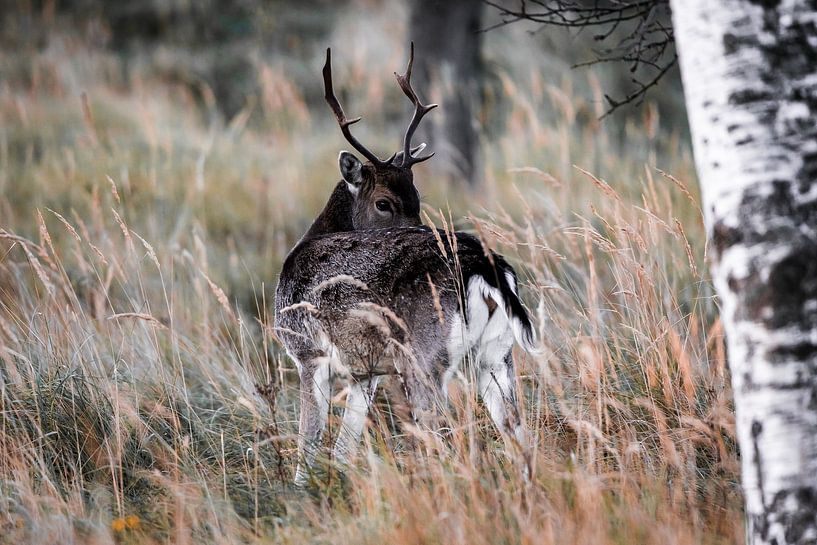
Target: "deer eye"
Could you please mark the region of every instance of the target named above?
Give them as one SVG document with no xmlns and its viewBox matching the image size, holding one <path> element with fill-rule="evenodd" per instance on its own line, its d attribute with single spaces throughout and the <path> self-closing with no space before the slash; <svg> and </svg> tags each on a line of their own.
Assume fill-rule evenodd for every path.
<svg viewBox="0 0 817 545">
<path fill-rule="evenodd" d="M 384 199 L 379 199 L 381 200 L 376 201 L 375 206 L 379 211 L 383 212 L 387 212 L 391 211 L 392 207 L 389 201 Z"/>
</svg>

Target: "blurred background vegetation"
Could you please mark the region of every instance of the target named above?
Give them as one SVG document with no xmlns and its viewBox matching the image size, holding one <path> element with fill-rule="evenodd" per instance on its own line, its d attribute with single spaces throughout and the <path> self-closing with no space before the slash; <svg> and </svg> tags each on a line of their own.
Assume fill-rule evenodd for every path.
<svg viewBox="0 0 817 545">
<path fill-rule="evenodd" d="M 0 73 L 7 98 L 22 92 L 49 98 L 38 102 L 49 119 L 45 127 L 24 116 L 4 123 L 5 150 L 25 160 L 12 162 L 23 169 L 0 181 L 16 211 L 46 204 L 43 197 L 69 199 L 63 205 L 73 206 L 71 183 L 57 194 L 37 188 L 26 155 L 42 163 L 41 153 L 55 150 L 81 136 L 106 149 L 125 146 L 129 160 L 101 169 L 119 181 L 135 187 L 146 181 L 168 200 L 154 203 L 148 214 L 173 212 L 202 176 L 207 180 L 198 205 L 207 207 L 208 230 L 259 249 L 284 246 L 303 230 L 337 175 L 334 157 L 345 144 L 324 101 L 320 72 L 326 46 L 335 48 L 336 82 L 348 114 L 365 116 L 355 130 L 383 156 L 396 150 L 411 108 L 393 80 L 392 72 L 405 68 L 409 38 L 427 33 L 416 12 L 434 14 L 434 1 L 390 2 L 371 0 L 340 1 L 156 0 L 123 3 L 112 0 L 73 0 L 42 2 L 3 0 Z M 638 174 L 621 169 L 624 156 L 628 167 L 647 163 L 670 169 L 689 158 L 688 133 L 678 72 L 674 69 L 646 99 L 600 121 L 608 106 L 602 95 L 625 96 L 630 90 L 632 76 L 625 65 L 606 64 L 574 69 L 572 65 L 594 59 L 601 45 L 591 33 L 519 23 L 479 34 L 476 70 L 467 85 L 476 95 L 450 90 L 465 87 L 446 70 L 454 61 L 418 40 L 417 87 L 427 100 L 443 103 L 419 134 L 439 156 L 428 165 L 433 182 L 420 179 L 420 191 L 434 197 L 436 206 L 480 195 L 493 197 L 495 184 L 535 183 L 537 178 L 511 169 L 531 166 L 567 184 L 573 183 L 576 164 L 598 175 L 624 178 Z M 489 28 L 501 20 L 492 6 L 466 1 L 480 15 L 478 28 Z M 288 218 L 284 242 L 269 230 L 269 217 Z M 159 175 L 178 177 L 176 168 L 194 169 L 183 184 L 160 184 Z M 159 151 L 170 146 L 183 163 L 169 164 Z M 273 257 L 263 265 L 264 277 L 270 278 L 279 265 Z M 239 163 L 228 161 L 237 146 L 245 152 Z M 253 214 L 242 208 L 267 204 Z M 456 106 L 470 103 L 463 113 Z M 467 186 L 480 188 L 468 195 Z M 135 190 L 136 200 L 147 195 Z"/>
<path fill-rule="evenodd" d="M 476 67 L 465 83 L 413 25 L 419 1 L 85 0 L 44 1 L 0 0 L 0 543 L 313 542 L 386 543 L 732 543 L 742 532 L 733 419 L 721 331 L 704 262 L 705 242 L 678 74 L 672 71 L 638 106 L 622 108 L 604 119 L 605 95 L 626 96 L 633 82 L 626 67 L 605 64 L 572 70 L 602 47 L 591 34 L 518 23 L 480 34 Z M 541 340 L 538 354 L 516 354 L 537 449 L 532 484 L 519 479 L 473 396 L 452 392 L 452 410 L 461 426 L 423 452 L 407 447 L 383 399 L 378 405 L 359 465 L 345 481 L 332 472 L 308 491 L 292 491 L 298 386 L 293 366 L 278 348 L 269 313 L 280 263 L 323 206 L 338 178 L 337 153 L 347 147 L 324 100 L 320 72 L 327 46 L 332 46 L 336 89 L 349 116 L 364 115 L 354 134 L 381 156 L 397 150 L 411 109 L 391 74 L 404 69 L 412 36 L 420 59 L 433 59 L 418 89 L 424 99 L 441 102 L 427 139 L 440 156 L 418 167 L 415 177 L 430 221 L 479 232 L 515 264 Z M 465 122 L 472 131 L 471 159 L 463 163 L 454 134 Z M 500 20 L 491 8 L 474 2 L 485 28 Z M 445 104 L 469 100 L 465 113 Z"/>
<path fill-rule="evenodd" d="M 3 0 L 4 26 L 3 38 L 5 46 L 30 50 L 46 48 L 55 25 L 77 37 L 81 37 L 118 55 L 121 61 L 121 83 L 128 84 L 132 66 L 188 84 L 204 83 L 213 89 L 219 110 L 229 119 L 262 91 L 255 66 L 260 62 L 271 58 L 285 60 L 298 87 L 309 88 L 315 76 L 307 69 L 309 61 L 320 55 L 327 44 L 340 48 L 346 43 L 353 49 L 362 36 L 343 35 L 343 18 L 359 19 L 361 26 L 350 30 L 372 34 L 396 33 L 417 40 L 418 47 L 429 50 L 417 62 L 431 62 L 423 59 L 446 59 L 457 52 L 439 51 L 435 45 L 456 43 L 476 58 L 476 70 L 483 95 L 492 78 L 513 67 L 515 77 L 545 67 L 553 78 L 562 78 L 566 67 L 591 61 L 629 30 L 626 26 L 607 35 L 597 32 L 541 26 L 531 22 L 517 29 L 500 27 L 501 13 L 494 6 L 477 1 L 408 0 L 386 7 L 382 1 L 314 0 L 295 2 L 284 0 L 202 0 L 194 3 L 186 0 L 149 0 L 127 3 L 110 0 L 66 0 L 58 1 Z M 681 127 L 685 118 L 677 69 L 651 99 Z M 604 92 L 614 97 L 626 96 L 632 78 L 628 70 L 614 65 L 610 69 L 596 68 Z M 447 28 L 450 34 L 477 35 L 447 43 L 437 30 Z M 501 47 L 508 47 L 509 32 L 514 42 L 513 53 L 495 65 Z M 374 28 L 378 12 L 391 20 L 394 29 Z M 319 89 L 309 94 L 310 104 L 320 96 Z M 517 2 L 510 0 L 497 4 L 515 8 Z M 520 30 L 529 34 L 529 40 L 520 40 Z M 658 15 L 666 20 L 668 13 Z"/>
</svg>

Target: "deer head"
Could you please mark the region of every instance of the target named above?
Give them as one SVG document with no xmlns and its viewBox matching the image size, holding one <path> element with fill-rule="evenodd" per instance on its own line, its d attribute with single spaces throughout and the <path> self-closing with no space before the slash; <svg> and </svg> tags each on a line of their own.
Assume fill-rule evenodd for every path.
<svg viewBox="0 0 817 545">
<path fill-rule="evenodd" d="M 420 199 L 413 180 L 412 166 L 433 157 L 433 153 L 423 156 L 419 156 L 426 144 L 411 147 L 411 140 L 421 120 L 436 104 L 423 105 L 410 84 L 414 53 L 414 47 L 412 42 L 409 62 L 404 75 L 395 74 L 400 87 L 416 108 L 406 131 L 402 149 L 387 159 L 381 159 L 358 141 L 351 133 L 350 126 L 360 121 L 360 117 L 347 119 L 333 89 L 331 65 L 331 50 L 327 49 L 326 62 L 323 69 L 325 98 L 335 115 L 346 141 L 366 159 L 365 163 L 348 151 L 342 151 L 339 156 L 339 166 L 342 177 L 352 198 L 351 219 L 354 229 L 381 228 L 396 226 L 412 226 L 420 224 Z"/>
</svg>

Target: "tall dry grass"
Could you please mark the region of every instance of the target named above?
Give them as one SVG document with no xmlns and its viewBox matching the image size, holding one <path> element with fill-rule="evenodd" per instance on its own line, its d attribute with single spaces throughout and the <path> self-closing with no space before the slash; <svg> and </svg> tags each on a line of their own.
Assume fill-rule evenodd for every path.
<svg viewBox="0 0 817 545">
<path fill-rule="evenodd" d="M 484 136 L 486 176 L 479 194 L 437 184 L 428 170 L 417 174 L 429 218 L 473 230 L 515 263 L 541 340 L 537 354 L 516 353 L 527 421 L 535 442 L 531 481 L 522 480 L 473 392 L 467 368 L 452 391 L 452 428 L 446 437 L 411 446 L 381 398 L 352 471 L 343 479 L 331 468 L 305 492 L 290 488 L 295 462 L 297 376 L 277 344 L 268 313 L 279 263 L 325 200 L 337 177 L 334 161 L 341 140 L 324 107 L 311 107 L 304 97 L 310 92 L 287 77 L 285 60 L 256 61 L 262 86 L 257 103 L 224 124 L 211 111 L 206 87 L 199 94 L 137 70 L 125 86 L 113 57 L 68 31 L 41 51 L 0 53 L 0 67 L 8 76 L 0 90 L 0 540 L 5 543 L 303 543 L 730 543 L 742 536 L 736 445 L 722 335 L 704 260 L 704 236 L 688 145 L 659 119 L 655 107 L 616 126 L 595 123 L 601 91 L 596 79 L 499 71 L 504 112 L 491 136 Z M 399 120 L 377 123 L 378 114 L 404 102 L 385 70 L 368 70 L 373 47 L 397 41 L 385 33 L 337 69 L 349 91 L 349 111 L 369 113 L 361 139 L 397 138 Z M 495 59 L 528 42 L 497 37 L 485 47 Z M 342 20 L 342 32 L 354 34 L 357 18 Z M 401 65 L 398 45 L 388 66 Z"/>
</svg>

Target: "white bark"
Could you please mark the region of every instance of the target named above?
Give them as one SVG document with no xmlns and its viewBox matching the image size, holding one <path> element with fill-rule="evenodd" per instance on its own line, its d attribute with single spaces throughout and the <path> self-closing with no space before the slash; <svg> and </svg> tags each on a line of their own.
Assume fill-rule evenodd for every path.
<svg viewBox="0 0 817 545">
<path fill-rule="evenodd" d="M 735 400 L 749 543 L 817 543 L 817 182 L 817 0 L 672 0 L 674 27 L 708 229 L 711 239 L 712 274 L 722 305 Z"/>
</svg>

